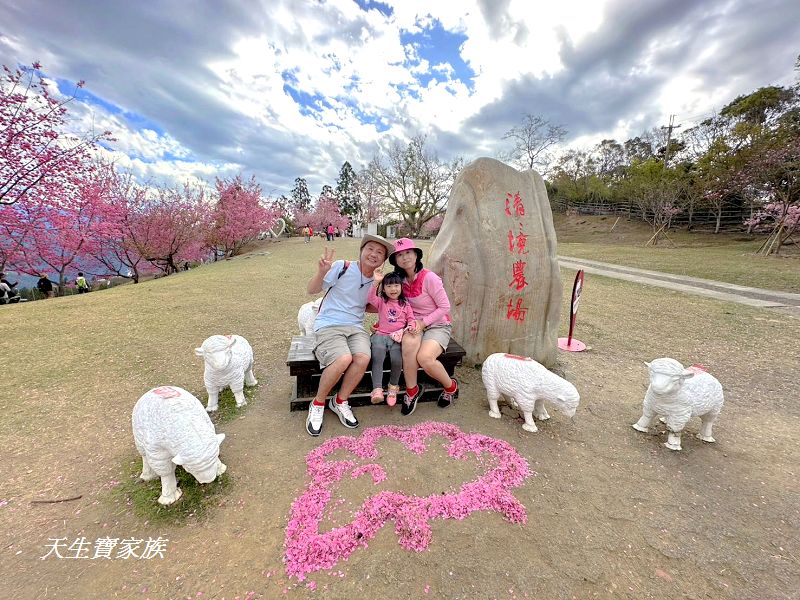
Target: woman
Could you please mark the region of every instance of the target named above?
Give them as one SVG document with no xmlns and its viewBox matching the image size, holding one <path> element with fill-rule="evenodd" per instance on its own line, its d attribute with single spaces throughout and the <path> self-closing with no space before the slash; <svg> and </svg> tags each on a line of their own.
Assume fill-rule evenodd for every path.
<svg viewBox="0 0 800 600">
<path fill-rule="evenodd" d="M 449 376 L 444 366 L 437 359 L 447 348 L 451 334 L 450 303 L 440 277 L 435 273 L 423 267 L 422 260 L 423 252 L 409 238 L 401 238 L 395 242 L 394 251 L 389 257 L 389 262 L 404 279 L 402 290 L 409 302 L 417 320 L 417 330 L 404 336 L 402 347 L 406 394 L 401 410 L 402 414 L 407 416 L 413 413 L 420 395 L 420 390 L 417 384 L 417 372 L 419 366 L 432 378 L 439 382 L 444 388 L 437 405 L 443 409 L 452 403 L 458 388 L 457 381 Z"/>
</svg>

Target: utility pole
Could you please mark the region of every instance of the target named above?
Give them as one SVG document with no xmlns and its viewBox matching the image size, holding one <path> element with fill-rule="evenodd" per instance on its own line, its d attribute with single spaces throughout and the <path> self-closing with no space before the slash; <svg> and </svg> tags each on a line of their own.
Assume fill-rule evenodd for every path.
<svg viewBox="0 0 800 600">
<path fill-rule="evenodd" d="M 671 136 L 673 129 L 677 129 L 682 125 L 674 125 L 674 119 L 676 115 L 672 114 L 674 115 L 670 115 L 670 120 L 668 126 L 661 126 L 661 129 L 666 129 L 668 133 L 667 134 L 667 140 L 666 144 L 664 160 L 664 165 L 666 169 L 667 166 L 669 155 L 670 144 Z"/>
</svg>

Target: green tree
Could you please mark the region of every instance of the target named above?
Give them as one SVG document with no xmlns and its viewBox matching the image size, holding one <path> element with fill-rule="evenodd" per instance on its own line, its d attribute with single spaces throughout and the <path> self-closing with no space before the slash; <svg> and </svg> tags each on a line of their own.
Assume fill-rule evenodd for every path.
<svg viewBox="0 0 800 600">
<path fill-rule="evenodd" d="M 682 211 L 680 207 L 680 201 L 685 195 L 685 186 L 686 180 L 678 170 L 665 167 L 662 160 L 653 157 L 644 161 L 635 161 L 627 170 L 626 175 L 621 185 L 623 193 L 638 206 L 641 212 L 642 219 L 650 224 L 654 232 L 648 244 L 656 245 L 660 239 L 671 226 L 673 217 Z"/>
<path fill-rule="evenodd" d="M 341 167 L 336 186 L 335 194 L 338 199 L 340 209 L 342 214 L 354 218 L 359 217 L 360 207 L 356 173 L 349 162 L 345 161 Z"/>
<path fill-rule="evenodd" d="M 304 178 L 299 177 L 295 179 L 295 185 L 291 192 L 291 208 L 293 213 L 300 211 L 310 211 L 312 202 L 308 189 L 306 181 Z"/>
<path fill-rule="evenodd" d="M 332 186 L 325 184 L 323 186 L 319 196 L 319 201 L 329 201 L 331 200 L 336 201 L 337 199 Z"/>
</svg>

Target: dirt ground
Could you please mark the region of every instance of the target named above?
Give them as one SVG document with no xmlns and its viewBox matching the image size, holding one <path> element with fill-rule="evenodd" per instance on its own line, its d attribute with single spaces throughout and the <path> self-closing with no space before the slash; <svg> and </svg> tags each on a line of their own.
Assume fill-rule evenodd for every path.
<svg viewBox="0 0 800 600">
<path fill-rule="evenodd" d="M 0 409 L 12 426 L 0 427 L 4 457 L 0 490 L 0 531 L 4 537 L 0 576 L 8 598 L 353 598 L 712 598 L 759 599 L 800 598 L 800 444 L 796 441 L 800 422 L 800 321 L 759 310 L 608 279 L 587 277 L 576 336 L 591 347 L 586 353 L 562 355 L 559 368 L 581 393 L 581 405 L 572 421 L 557 412 L 534 433 L 524 432 L 514 410 L 504 407 L 502 420 L 489 419 L 479 369 L 458 367 L 462 395 L 456 405 L 445 410 L 423 403 L 410 418 L 381 406 L 356 409 L 362 428 L 348 431 L 328 411 L 322 436 L 315 440 L 304 432 L 305 413 L 287 411 L 292 386 L 284 361 L 313 256 L 320 250 L 292 240 L 272 245 L 268 252 L 125 289 L 37 303 L 0 314 L 0 352 L 15 352 L 23 365 L 5 378 Z M 332 570 L 311 573 L 307 582 L 287 578 L 281 558 L 290 505 L 307 487 L 305 455 L 324 441 L 380 425 L 410 425 L 438 420 L 509 442 L 527 460 L 533 473 L 513 494 L 527 509 L 528 523 L 514 526 L 494 512 L 474 513 L 463 520 L 436 520 L 429 549 L 419 553 L 403 550 L 391 524 Z M 113 492 L 134 454 L 129 422 L 132 403 L 150 386 L 167 383 L 201 389 L 202 369 L 190 352 L 208 333 L 242 333 L 254 346 L 260 383 L 255 399 L 237 419 L 217 427 L 226 434 L 221 457 L 228 466 L 233 485 L 206 516 L 179 526 L 155 526 L 141 519 Z M 681 453 L 665 449 L 663 426 L 646 435 L 633 430 L 647 383 L 644 361 L 661 356 L 702 363 L 722 381 L 727 399 L 711 445 L 694 439 L 700 420 L 690 422 Z M 347 480 L 334 492 L 340 503 L 326 515 L 324 530 L 345 521 L 367 496 L 386 488 L 420 496 L 454 490 L 475 475 L 475 464 L 450 461 L 436 443 L 420 457 L 386 443 L 379 458 L 391 476 L 383 485 Z M 66 537 L 69 544 L 83 535 L 89 542 L 102 538 L 168 538 L 163 559 L 42 559 L 50 538 Z M 44 310 L 55 311 L 62 324 L 84 322 L 87 338 L 103 332 L 104 340 L 76 344 L 72 327 L 40 326 Z M 78 496 L 78 501 L 31 505 L 31 500 Z M 237 312 L 226 311 L 227 298 L 235 298 Z"/>
</svg>

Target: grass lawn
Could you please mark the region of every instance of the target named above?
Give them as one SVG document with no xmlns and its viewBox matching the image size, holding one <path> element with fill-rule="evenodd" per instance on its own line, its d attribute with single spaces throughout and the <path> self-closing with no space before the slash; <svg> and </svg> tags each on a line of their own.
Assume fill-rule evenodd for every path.
<svg viewBox="0 0 800 600">
<path fill-rule="evenodd" d="M 298 311 L 324 243 L 292 239 L 263 244 L 251 254 L 163 278 L 78 296 L 0 307 L 0 353 L 4 364 L 0 394 L 0 441 L 5 453 L 0 484 L 0 534 L 5 552 L 0 573 L 8 598 L 279 598 L 549 598 L 628 597 L 781 598 L 800 588 L 797 535 L 800 518 L 798 381 L 800 321 L 772 312 L 598 276 L 584 291 L 575 336 L 591 346 L 585 354 L 561 354 L 559 367 L 581 392 L 581 404 L 573 421 L 553 410 L 537 434 L 523 433 L 516 412 L 505 406 L 502 420 L 490 419 L 479 369 L 459 366 L 460 400 L 445 411 L 425 402 L 408 418 L 383 406 L 355 409 L 362 427 L 347 431 L 328 410 L 321 438 L 310 438 L 304 431 L 305 414 L 288 412 L 292 384 L 285 362 Z M 533 473 L 513 494 L 527 510 L 528 522 L 514 526 L 493 511 L 431 521 L 431 544 L 423 553 L 402 549 L 392 523 L 334 568 L 314 572 L 307 583 L 288 578 L 283 567 L 284 538 L 291 507 L 307 486 L 306 456 L 324 441 L 385 425 L 409 426 L 430 421 L 445 422 L 507 442 L 526 459 Z M 159 488 L 136 481 L 139 464 L 129 421 L 134 403 L 148 388 L 168 384 L 183 386 L 205 402 L 201 362 L 192 352 L 207 336 L 219 333 L 243 334 L 254 348 L 258 385 L 248 396 L 248 406 L 236 411 L 228 393 L 214 424 L 226 436 L 220 456 L 229 468 L 220 484 L 193 495 L 200 503 L 162 511 L 156 504 Z M 694 439 L 700 421 L 688 425 L 681 454 L 665 450 L 663 426 L 643 435 L 629 426 L 638 419 L 647 379 L 642 362 L 660 356 L 705 364 L 723 383 L 727 399 L 711 445 Z M 386 484 L 374 484 L 369 477 L 344 477 L 324 517 L 324 531 L 345 524 L 368 496 L 387 489 L 422 496 L 452 491 L 487 467 L 480 459 L 451 461 L 438 442 L 420 456 L 387 442 L 376 459 L 387 471 Z M 169 539 L 163 560 L 41 560 L 49 539 L 105 538 Z M 357 240 L 336 240 L 337 258 L 356 258 Z M 562 333 L 567 329 L 568 290 L 562 308 Z M 66 503 L 30 503 L 81 496 Z M 190 477 L 180 482 L 185 492 L 194 485 Z M 697 249 L 693 261 L 704 261 L 703 249 Z"/>
</svg>

